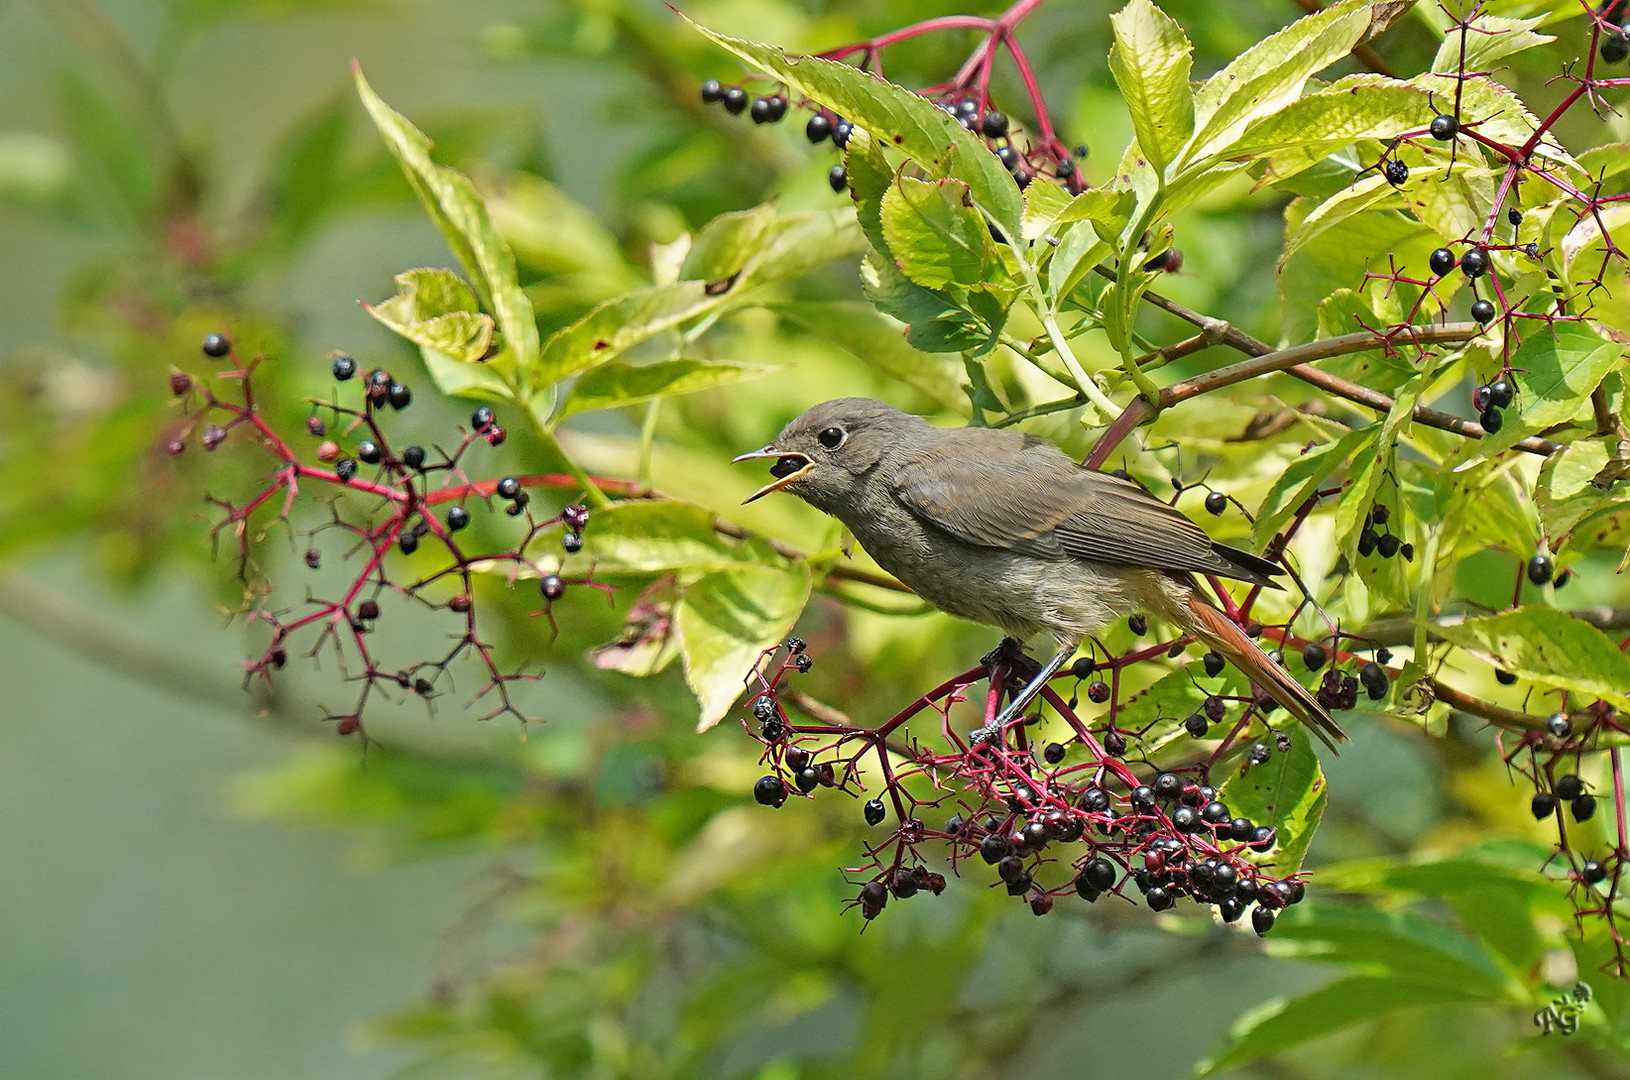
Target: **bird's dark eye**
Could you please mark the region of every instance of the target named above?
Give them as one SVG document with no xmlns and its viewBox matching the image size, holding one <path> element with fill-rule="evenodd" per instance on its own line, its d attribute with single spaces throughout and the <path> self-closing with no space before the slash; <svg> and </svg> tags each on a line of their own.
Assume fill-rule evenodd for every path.
<svg viewBox="0 0 1630 1080">
<path fill-rule="evenodd" d="M 846 434 L 840 427 L 829 427 L 818 434 L 818 441 L 822 447 L 830 450 L 838 448 L 845 440 Z"/>
</svg>

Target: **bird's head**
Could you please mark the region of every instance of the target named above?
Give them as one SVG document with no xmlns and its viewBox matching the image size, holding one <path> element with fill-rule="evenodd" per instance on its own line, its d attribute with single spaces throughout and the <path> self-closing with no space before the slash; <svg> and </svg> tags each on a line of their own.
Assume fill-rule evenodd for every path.
<svg viewBox="0 0 1630 1080">
<path fill-rule="evenodd" d="M 898 446 L 900 439 L 927 425 L 924 421 L 878 401 L 862 398 L 841 398 L 817 404 L 790 422 L 773 442 L 763 448 L 734 458 L 735 462 L 756 459 L 775 459 L 769 473 L 776 478 L 743 501 L 749 503 L 771 492 L 786 489 L 822 511 L 842 517 L 841 511 L 858 503 L 858 488 L 888 451 Z"/>
</svg>

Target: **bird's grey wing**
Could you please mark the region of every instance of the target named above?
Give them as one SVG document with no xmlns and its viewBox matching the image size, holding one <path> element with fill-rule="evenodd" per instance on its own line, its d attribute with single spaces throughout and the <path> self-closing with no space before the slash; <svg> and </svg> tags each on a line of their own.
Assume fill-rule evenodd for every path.
<svg viewBox="0 0 1630 1080">
<path fill-rule="evenodd" d="M 941 444 L 900 470 L 895 485 L 897 498 L 919 519 L 970 544 L 1052 558 L 1070 556 L 1103 563 L 1226 575 L 1267 584 L 1277 568 L 1265 560 L 1215 544 L 1198 525 L 1136 484 L 1109 474 L 1082 469 L 1053 446 L 1037 441 L 958 440 Z"/>
</svg>

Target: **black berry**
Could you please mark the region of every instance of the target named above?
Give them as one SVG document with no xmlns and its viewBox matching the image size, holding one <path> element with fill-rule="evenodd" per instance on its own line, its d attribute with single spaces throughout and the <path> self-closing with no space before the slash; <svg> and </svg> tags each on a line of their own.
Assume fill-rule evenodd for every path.
<svg viewBox="0 0 1630 1080">
<path fill-rule="evenodd" d="M 1490 397 L 1490 405 L 1502 409 L 1510 406 L 1514 399 L 1514 389 L 1508 380 L 1501 378 L 1496 380 L 1489 385 Z"/>
<path fill-rule="evenodd" d="M 214 333 L 206 336 L 202 341 L 201 347 L 204 354 L 209 357 L 218 359 L 227 356 L 232 348 L 230 340 L 225 335 Z"/>
<path fill-rule="evenodd" d="M 1473 408 L 1480 413 L 1489 408 L 1491 404 L 1491 397 L 1489 387 L 1485 385 L 1475 389 L 1472 395 Z"/>
<path fill-rule="evenodd" d="M 332 364 L 332 375 L 338 381 L 347 381 L 355 376 L 357 369 L 356 361 L 348 355 L 341 354 L 334 357 Z"/>
<path fill-rule="evenodd" d="M 404 555 L 410 555 L 414 553 L 418 547 L 419 539 L 418 535 L 412 532 L 403 532 L 398 537 L 398 547 Z"/>
<path fill-rule="evenodd" d="M 1558 712 L 1550 716 L 1546 722 L 1547 732 L 1554 738 L 1563 739 L 1570 735 L 1572 729 L 1570 720 L 1565 713 Z"/>
<path fill-rule="evenodd" d="M 1157 797 L 1164 800 L 1176 799 L 1183 791 L 1184 783 L 1181 777 L 1172 773 L 1161 773 L 1156 777 L 1152 786 Z"/>
<path fill-rule="evenodd" d="M 1583 792 L 1583 784 L 1579 776 L 1575 774 L 1566 774 L 1556 780 L 1553 789 L 1558 800 L 1565 801 L 1571 801 Z"/>
<path fill-rule="evenodd" d="M 512 500 L 516 498 L 520 492 L 520 484 L 517 478 L 509 475 L 500 479 L 495 486 L 495 493 L 501 497 Z"/>
<path fill-rule="evenodd" d="M 1459 130 L 1458 120 L 1454 116 L 1447 114 L 1439 114 L 1433 118 L 1429 125 L 1429 132 L 1432 138 L 1441 141 L 1448 141 L 1455 138 Z"/>
<path fill-rule="evenodd" d="M 1201 811 L 1202 820 L 1211 825 L 1218 825 L 1230 821 L 1232 816 L 1228 807 L 1219 801 L 1213 800 L 1205 804 Z"/>
<path fill-rule="evenodd" d="M 1205 500 L 1205 507 L 1208 512 L 1214 515 L 1221 515 L 1227 508 L 1227 498 L 1221 492 L 1211 492 Z"/>
<path fill-rule="evenodd" d="M 832 130 L 832 123 L 825 113 L 817 113 L 806 123 L 805 134 L 810 143 L 817 144 L 825 140 L 830 134 Z"/>
<path fill-rule="evenodd" d="M 477 432 L 483 432 L 490 428 L 495 422 L 495 414 L 491 407 L 484 405 L 474 410 L 471 417 L 472 428 Z"/>
<path fill-rule="evenodd" d="M 1595 860 L 1587 860 L 1581 867 L 1579 873 L 1580 879 L 1587 884 L 1597 884 L 1605 879 L 1607 875 L 1606 868 L 1599 862 Z"/>
<path fill-rule="evenodd" d="M 1044 750 L 1044 760 L 1049 764 L 1055 765 L 1061 762 L 1065 756 L 1065 747 L 1061 744 L 1055 742 L 1047 745 Z"/>
<path fill-rule="evenodd" d="M 1102 681 L 1095 681 L 1089 684 L 1086 692 L 1090 701 L 1097 704 L 1101 704 L 1108 701 L 1110 696 L 1110 687 Z"/>
<path fill-rule="evenodd" d="M 886 810 L 882 801 L 878 799 L 870 799 L 863 805 L 863 816 L 868 826 L 876 826 L 883 820 L 886 814 Z"/>
<path fill-rule="evenodd" d="M 382 458 L 382 452 L 379 446 L 371 440 L 364 440 L 357 445 L 356 451 L 358 459 L 366 464 L 377 464 Z"/>
<path fill-rule="evenodd" d="M 1103 857 L 1095 857 L 1087 862 L 1082 870 L 1079 880 L 1085 881 L 1088 885 L 1099 892 L 1106 891 L 1115 884 L 1117 873 L 1113 864 Z"/>
<path fill-rule="evenodd" d="M 453 506 L 447 512 L 445 518 L 447 528 L 451 531 L 459 531 L 467 527 L 470 521 L 470 516 L 467 510 L 460 506 Z"/>
<path fill-rule="evenodd" d="M 1595 796 L 1585 793 L 1577 796 L 1570 803 L 1570 808 L 1572 815 L 1576 822 L 1585 822 L 1595 814 L 1596 804 Z"/>
<path fill-rule="evenodd" d="M 1500 411 L 1492 406 L 1482 411 L 1479 417 L 1479 424 L 1487 434 L 1497 433 L 1503 425 L 1503 417 Z"/>
<path fill-rule="evenodd" d="M 393 409 L 399 411 L 405 409 L 411 404 L 412 396 L 410 388 L 400 382 L 392 382 L 389 386 L 387 392 L 388 400 Z"/>
<path fill-rule="evenodd" d="M 1362 666 L 1359 671 L 1359 680 L 1370 698 L 1378 701 L 1385 698 L 1389 687 L 1389 678 L 1384 668 L 1380 665 L 1372 662 Z"/>
<path fill-rule="evenodd" d="M 426 457 L 426 453 L 422 446 L 411 445 L 404 448 L 401 454 L 402 464 L 411 469 L 417 470 L 423 467 Z"/>
<path fill-rule="evenodd" d="M 1186 731 L 1195 738 L 1204 737 L 1208 728 L 1208 723 L 1202 715 L 1195 713 L 1186 719 L 1184 725 Z"/>
<path fill-rule="evenodd" d="M 1399 186 L 1406 182 L 1409 175 L 1409 169 L 1405 163 L 1397 159 L 1391 159 L 1386 162 L 1383 171 L 1385 179 L 1394 186 Z"/>
<path fill-rule="evenodd" d="M 1449 273 L 1455 266 L 1457 262 L 1456 257 L 1449 248 L 1437 248 L 1429 255 L 1429 267 L 1435 276 L 1441 277 Z"/>
<path fill-rule="evenodd" d="M 1487 299 L 1481 299 L 1476 301 L 1471 305 L 1470 314 L 1475 321 L 1483 325 L 1487 325 L 1494 320 L 1496 313 L 1495 305 Z"/>
<path fill-rule="evenodd" d="M 1128 619 L 1128 625 L 1132 633 L 1136 636 L 1142 636 L 1147 633 L 1147 617 L 1140 613 L 1131 615 Z"/>
<path fill-rule="evenodd" d="M 1528 579 L 1536 586 L 1543 586 L 1551 580 L 1553 573 L 1553 567 L 1552 560 L 1544 554 L 1535 554 L 1527 563 L 1526 571 Z"/>
<path fill-rule="evenodd" d="M 995 110 L 988 110 L 981 119 L 980 130 L 988 138 L 999 138 L 1005 136 L 1009 128 L 1009 122 L 1005 114 Z"/>
<path fill-rule="evenodd" d="M 1275 916 L 1273 911 L 1258 905 L 1252 909 L 1251 921 L 1253 930 L 1260 936 L 1267 934 L 1274 924 Z"/>
<path fill-rule="evenodd" d="M 1604 62 L 1611 64 L 1623 62 L 1630 54 L 1630 35 L 1621 30 L 1617 32 L 1609 33 L 1602 38 L 1599 47 L 1599 55 Z"/>
<path fill-rule="evenodd" d="M 1215 651 L 1208 651 L 1202 658 L 1203 666 L 1207 677 L 1214 677 L 1221 674 L 1225 666 L 1224 658 Z"/>
<path fill-rule="evenodd" d="M 565 583 L 557 574 L 547 574 L 540 581 L 540 590 L 544 598 L 551 601 L 558 599 L 565 592 Z"/>
<path fill-rule="evenodd" d="M 1318 671 L 1325 665 L 1328 659 L 1327 650 L 1321 645 L 1317 643 L 1310 643 L 1302 650 L 1302 658 L 1305 666 L 1311 671 Z"/>
<path fill-rule="evenodd" d="M 355 477 L 357 470 L 357 463 L 351 458 L 341 458 L 335 465 L 335 474 L 340 481 L 348 483 Z"/>
<path fill-rule="evenodd" d="M 1275 838 L 1275 831 L 1270 826 L 1256 826 L 1252 831 L 1249 846 L 1253 851 L 1266 852 L 1274 846 Z"/>
<path fill-rule="evenodd" d="M 842 165 L 835 165 L 828 172 L 828 183 L 834 192 L 843 192 L 847 187 L 847 171 Z"/>
<path fill-rule="evenodd" d="M 721 100 L 726 111 L 733 115 L 738 115 L 748 106 L 748 95 L 741 87 L 730 87 L 724 93 Z"/>
<path fill-rule="evenodd" d="M 985 862 L 992 865 L 998 863 L 1012 853 L 1012 843 L 1006 836 L 1000 833 L 992 832 L 983 839 L 980 846 L 980 853 Z"/>
<path fill-rule="evenodd" d="M 1471 248 L 1461 257 L 1460 264 L 1462 272 L 1469 278 L 1475 279 L 1481 276 L 1487 271 L 1489 264 L 1489 258 L 1486 252 L 1479 248 Z"/>
<path fill-rule="evenodd" d="M 854 126 L 847 120 L 840 120 L 832 127 L 831 139 L 834 144 L 840 148 L 846 148 L 848 142 Z"/>
<path fill-rule="evenodd" d="M 706 104 L 716 103 L 724 99 L 725 89 L 718 79 L 708 79 L 702 83 L 700 90 L 701 101 Z"/>
<path fill-rule="evenodd" d="M 574 554 L 580 551 L 583 543 L 581 535 L 575 532 L 567 532 L 562 537 L 562 548 L 569 554 Z"/>
<path fill-rule="evenodd" d="M 1147 904 L 1151 910 L 1160 911 L 1170 908 L 1174 900 L 1168 889 L 1162 886 L 1151 886 L 1145 895 Z"/>
<path fill-rule="evenodd" d="M 1516 675 L 1502 669 L 1496 669 L 1495 673 L 1496 681 L 1503 685 L 1513 685 L 1518 681 Z"/>
</svg>

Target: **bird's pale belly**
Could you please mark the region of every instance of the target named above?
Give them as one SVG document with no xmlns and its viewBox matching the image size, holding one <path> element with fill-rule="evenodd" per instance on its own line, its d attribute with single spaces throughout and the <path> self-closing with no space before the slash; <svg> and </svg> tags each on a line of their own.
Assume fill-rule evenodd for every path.
<svg viewBox="0 0 1630 1080">
<path fill-rule="evenodd" d="M 1139 602 L 1149 588 L 1160 591 L 1153 571 L 1109 566 L 1072 558 L 1050 559 L 968 546 L 937 537 L 931 549 L 908 530 L 859 538 L 876 561 L 934 607 L 963 619 L 997 627 L 1017 640 L 1047 636 L 1062 644 L 1074 644 L 1119 617 L 1145 606 Z"/>
</svg>

